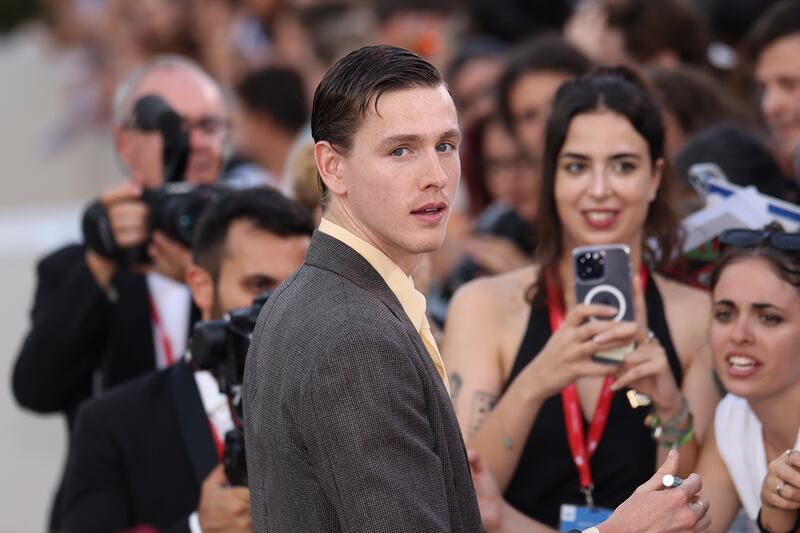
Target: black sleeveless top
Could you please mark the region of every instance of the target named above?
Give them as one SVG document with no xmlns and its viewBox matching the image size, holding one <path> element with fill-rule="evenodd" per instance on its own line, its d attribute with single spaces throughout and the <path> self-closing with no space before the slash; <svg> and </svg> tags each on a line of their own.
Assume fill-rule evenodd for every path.
<svg viewBox="0 0 800 533">
<path fill-rule="evenodd" d="M 560 394 L 555 394 L 544 402 L 533 425 L 516 470 L 505 494 L 507 501 L 521 512 L 549 526 L 558 528 L 561 503 L 585 505 L 585 497 L 580 491 L 579 477 L 568 443 Z M 657 446 L 644 422 L 649 407 L 631 408 L 624 389 L 614 394 L 605 431 L 590 461 L 592 478 L 595 488 L 593 493 L 595 505 L 613 509 L 627 499 L 638 486 L 648 480 L 655 471 Z M 541 351 L 551 334 L 549 315 L 546 303 L 536 303 L 543 298 L 536 298 L 532 307 L 529 324 L 506 386 L 510 384 L 526 365 Z M 645 292 L 649 326 L 665 350 L 671 370 L 678 386 L 682 383 L 682 370 L 665 320 L 662 300 L 655 283 L 650 276 Z M 584 417 L 584 435 L 588 430 L 588 422 Z"/>
</svg>

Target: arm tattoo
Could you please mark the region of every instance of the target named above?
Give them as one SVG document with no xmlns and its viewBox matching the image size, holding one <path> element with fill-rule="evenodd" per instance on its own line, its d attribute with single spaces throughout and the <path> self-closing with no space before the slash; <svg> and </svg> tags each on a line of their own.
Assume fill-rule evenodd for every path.
<svg viewBox="0 0 800 533">
<path fill-rule="evenodd" d="M 469 424 L 469 437 L 472 437 L 481 427 L 495 406 L 498 396 L 494 394 L 479 391 L 474 394 L 472 406 L 472 413 Z"/>
<path fill-rule="evenodd" d="M 458 372 L 454 372 L 449 378 L 451 389 L 451 400 L 454 405 L 457 400 L 463 385 L 463 380 Z"/>
</svg>

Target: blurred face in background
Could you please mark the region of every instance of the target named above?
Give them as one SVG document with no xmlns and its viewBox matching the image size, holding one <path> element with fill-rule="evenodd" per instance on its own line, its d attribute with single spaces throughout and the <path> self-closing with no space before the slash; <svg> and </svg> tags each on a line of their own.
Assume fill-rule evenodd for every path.
<svg viewBox="0 0 800 533">
<path fill-rule="evenodd" d="M 302 265 L 310 240 L 309 236 L 301 235 L 282 237 L 257 227 L 252 221 L 241 219 L 233 222 L 230 226 L 225 242 L 225 251 L 220 265 L 219 278 L 216 283 L 212 314 L 212 318 L 218 318 L 232 309 L 249 306 L 259 294 L 276 287 Z"/>
<path fill-rule="evenodd" d="M 190 151 L 185 174 L 186 181 L 197 184 L 212 184 L 218 177 L 222 168 L 222 159 L 227 130 L 227 125 L 222 96 L 217 86 L 207 79 L 189 68 L 169 67 L 152 71 L 142 79 L 131 98 L 131 103 L 148 94 L 155 94 L 163 98 L 183 119 L 185 127 L 189 130 Z M 148 188 L 158 187 L 163 181 L 163 145 L 161 137 L 158 133 L 140 131 L 131 126 L 124 126 L 116 131 L 117 150 L 129 171 L 131 180 Z"/>
<path fill-rule="evenodd" d="M 525 220 L 534 221 L 536 216 L 538 202 L 540 179 L 539 172 L 531 158 L 525 154 L 515 139 L 498 120 L 490 120 L 484 130 L 482 143 L 483 149 L 482 159 L 487 188 L 492 199 L 506 204 Z"/>
<path fill-rule="evenodd" d="M 761 52 L 756 63 L 755 77 L 761 91 L 761 108 L 771 134 L 783 157 L 790 159 L 794 158 L 800 142 L 800 33 L 778 39 Z"/>
<path fill-rule="evenodd" d="M 539 71 L 523 74 L 509 91 L 509 105 L 514 127 L 514 132 L 525 150 L 536 158 L 540 157 L 544 150 L 544 132 L 552 101 L 556 92 L 560 85 L 571 77 L 568 73 L 550 71 Z"/>
<path fill-rule="evenodd" d="M 458 111 L 461 130 L 467 130 L 480 119 L 489 115 L 493 112 L 495 105 L 495 97 L 494 92 L 495 84 L 503 68 L 503 64 L 498 58 L 486 56 L 475 58 L 467 62 L 450 82 L 449 87 Z"/>
</svg>

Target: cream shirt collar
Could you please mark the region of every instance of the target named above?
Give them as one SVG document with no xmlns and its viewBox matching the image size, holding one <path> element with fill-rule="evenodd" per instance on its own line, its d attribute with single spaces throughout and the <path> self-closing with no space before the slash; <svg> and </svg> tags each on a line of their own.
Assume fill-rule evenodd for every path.
<svg viewBox="0 0 800 533">
<path fill-rule="evenodd" d="M 426 300 L 423 294 L 416 290 L 412 278 L 408 275 L 384 253 L 377 248 L 341 226 L 323 217 L 318 227 L 319 231 L 337 239 L 354 249 L 358 253 L 378 272 L 398 299 L 403 309 L 419 334 L 425 317 Z"/>
</svg>

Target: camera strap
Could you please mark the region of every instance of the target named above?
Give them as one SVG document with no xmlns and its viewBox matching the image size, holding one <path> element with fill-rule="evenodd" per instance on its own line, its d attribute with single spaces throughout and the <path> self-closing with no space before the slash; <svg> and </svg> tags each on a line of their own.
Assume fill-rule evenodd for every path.
<svg viewBox="0 0 800 533">
<path fill-rule="evenodd" d="M 613 379 L 607 376 L 604 380 L 596 408 L 588 429 L 588 438 L 584 439 L 584 421 L 580 406 L 577 388 L 574 382 L 565 387 L 561 393 L 566 432 L 573 461 L 578 471 L 581 490 L 585 497 L 587 506 L 594 508 L 593 492 L 594 486 L 589 461 L 595 451 L 604 432 L 610 410 L 611 401 L 614 393 L 611 389 Z M 552 275 L 546 277 L 547 300 L 549 317 L 552 335 L 560 328 L 565 319 L 565 308 L 562 296 L 558 289 L 559 283 L 555 283 Z M 642 267 L 640 276 L 643 288 L 647 286 L 647 270 Z"/>
<path fill-rule="evenodd" d="M 208 418 L 208 422 L 213 442 L 215 446 L 219 460 L 222 462 L 224 461 L 224 443 L 217 429 L 211 419 L 212 418 Z"/>
<path fill-rule="evenodd" d="M 153 299 L 152 295 L 149 295 L 149 303 L 151 318 L 159 342 L 162 348 L 165 359 L 168 366 L 172 366 L 175 361 L 172 344 L 161 321 L 157 308 Z"/>
</svg>

